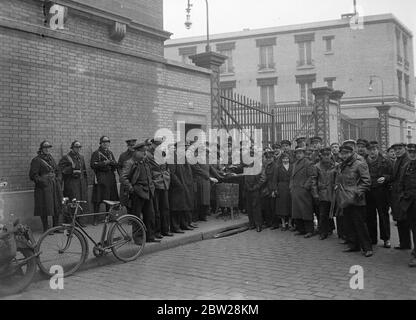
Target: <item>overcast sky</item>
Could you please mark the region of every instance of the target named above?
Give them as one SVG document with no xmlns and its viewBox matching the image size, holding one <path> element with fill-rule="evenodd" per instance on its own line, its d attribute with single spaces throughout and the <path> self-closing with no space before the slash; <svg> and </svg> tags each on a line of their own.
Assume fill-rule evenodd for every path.
<svg viewBox="0 0 416 320">
<path fill-rule="evenodd" d="M 209 0 L 210 14 L 210 34 L 244 30 L 244 28 L 253 29 L 320 21 L 339 19 L 341 14 L 353 12 L 353 0 L 257 0 L 253 1 L 247 0 Z M 187 0 L 164 0 L 164 29 L 173 33 L 172 38 L 177 38 L 206 35 L 205 0 L 190 0 L 193 5 L 191 13 L 192 27 L 189 31 L 184 26 L 186 15 Z M 388 13 L 392 13 L 416 35 L 416 0 L 357 0 L 357 7 L 360 15 L 370 15 Z M 416 48 L 414 36 L 414 50 Z"/>
</svg>

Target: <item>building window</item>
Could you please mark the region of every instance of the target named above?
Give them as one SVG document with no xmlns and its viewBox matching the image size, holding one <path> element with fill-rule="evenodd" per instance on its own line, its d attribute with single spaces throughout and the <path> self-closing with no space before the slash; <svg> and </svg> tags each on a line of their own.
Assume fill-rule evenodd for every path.
<svg viewBox="0 0 416 320">
<path fill-rule="evenodd" d="M 193 47 L 189 47 L 179 48 L 179 56 L 181 57 L 181 61 L 185 64 L 193 64 L 192 60 L 189 57 L 196 54 L 197 52 L 197 47 L 195 46 L 191 46 Z"/>
<path fill-rule="evenodd" d="M 260 89 L 261 103 L 269 106 L 274 104 L 275 102 L 275 87 L 270 85 L 271 86 L 261 86 Z"/>
<path fill-rule="evenodd" d="M 313 84 L 316 80 L 316 74 L 312 74 L 308 75 L 304 75 L 296 76 L 296 82 L 298 83 L 299 87 L 300 97 L 300 101 L 301 105 L 309 105 L 313 104 L 313 94 L 312 92 Z"/>
<path fill-rule="evenodd" d="M 230 73 L 234 73 L 233 58 L 233 51 L 235 48 L 235 42 L 231 42 L 229 43 L 225 43 L 217 44 L 216 46 L 217 52 L 225 56 L 227 56 L 227 58 L 220 68 L 220 73 L 225 74 Z"/>
<path fill-rule="evenodd" d="M 401 33 L 399 29 L 396 29 L 396 45 L 397 57 L 398 63 L 402 63 L 403 61 L 402 55 L 401 52 Z"/>
<path fill-rule="evenodd" d="M 272 38 L 256 39 L 256 45 L 259 49 L 259 70 L 270 69 L 274 69 L 275 67 L 274 56 L 274 46 L 276 46 L 276 37 Z"/>
<path fill-rule="evenodd" d="M 327 87 L 331 88 L 332 90 L 334 87 L 334 83 L 336 80 L 336 78 L 334 77 L 327 77 L 329 78 L 324 78 L 324 82 L 326 83 Z"/>
<path fill-rule="evenodd" d="M 272 77 L 274 78 L 267 78 L 257 79 L 257 84 L 260 88 L 260 99 L 262 104 L 270 106 L 275 104 L 275 88 L 277 84 L 277 77 Z"/>
<path fill-rule="evenodd" d="M 274 53 L 273 46 L 262 46 L 259 48 L 260 54 L 260 59 L 259 70 L 268 69 L 273 69 L 275 68 L 274 57 Z"/>
<path fill-rule="evenodd" d="M 405 75 L 405 98 L 407 103 L 409 103 L 410 98 L 409 85 L 409 80 L 410 80 L 408 75 Z"/>
<path fill-rule="evenodd" d="M 402 84 L 402 73 L 401 71 L 397 71 L 398 85 L 398 89 L 399 101 L 402 102 L 403 102 Z"/>
<path fill-rule="evenodd" d="M 299 54 L 298 67 L 306 66 L 310 66 L 313 65 L 312 56 L 312 42 L 302 42 L 298 44 L 299 46 Z"/>
<path fill-rule="evenodd" d="M 332 53 L 333 51 L 333 41 L 335 37 L 333 36 L 324 36 L 323 39 L 325 43 L 326 54 L 327 53 Z"/>
<path fill-rule="evenodd" d="M 222 51 L 219 51 L 219 53 L 228 57 L 225 61 L 221 66 L 220 69 L 220 73 L 224 74 L 229 73 L 234 73 L 233 60 L 233 54 L 232 50 L 226 50 Z"/>
<path fill-rule="evenodd" d="M 295 42 L 298 44 L 299 58 L 297 65 L 299 67 L 309 66 L 313 66 L 314 62 L 312 59 L 312 42 L 315 40 L 313 32 L 312 34 L 307 34 L 295 35 Z"/>
</svg>

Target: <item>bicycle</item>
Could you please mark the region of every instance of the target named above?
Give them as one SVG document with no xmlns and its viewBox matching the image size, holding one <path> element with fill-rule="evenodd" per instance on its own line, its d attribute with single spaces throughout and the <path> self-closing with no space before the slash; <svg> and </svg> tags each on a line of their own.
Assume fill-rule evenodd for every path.
<svg viewBox="0 0 416 320">
<path fill-rule="evenodd" d="M 13 214 L 10 214 L 8 219 L 4 224 L 0 224 L 0 296 L 16 294 L 22 291 L 29 286 L 33 279 L 37 270 L 36 261 L 39 253 L 36 249 L 36 244 L 31 229 L 27 226 L 20 223 L 18 219 L 13 221 Z M 0 179 L 0 188 L 7 187 L 7 182 Z"/>
<path fill-rule="evenodd" d="M 48 230 L 41 236 L 38 242 L 37 249 L 42 252 L 38 260 L 38 265 L 41 271 L 48 276 L 56 275 L 50 271 L 52 266 L 58 266 L 62 267 L 64 277 L 71 275 L 77 271 L 87 259 L 89 252 L 89 246 L 87 238 L 94 244 L 93 253 L 95 257 L 101 257 L 107 254 L 111 251 L 117 259 L 124 262 L 128 262 L 136 260 L 143 251 L 146 241 L 146 228 L 142 220 L 135 216 L 131 215 L 121 215 L 122 206 L 120 202 L 108 201 L 104 201 L 110 208 L 108 212 L 87 214 L 78 214 L 83 211 L 82 206 L 86 201 L 69 200 L 65 197 L 63 202 L 64 206 L 73 210 L 72 219 L 71 223 L 55 227 Z M 78 218 L 99 215 L 105 215 L 104 223 L 101 235 L 100 242 L 96 242 L 88 233 L 77 220 Z"/>
</svg>

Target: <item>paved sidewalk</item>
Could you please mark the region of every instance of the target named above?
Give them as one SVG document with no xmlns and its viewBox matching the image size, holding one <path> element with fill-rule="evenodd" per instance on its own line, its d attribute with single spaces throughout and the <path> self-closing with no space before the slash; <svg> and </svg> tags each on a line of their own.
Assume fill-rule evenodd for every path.
<svg viewBox="0 0 416 320">
<path fill-rule="evenodd" d="M 183 234 L 176 234 L 172 237 L 164 237 L 160 243 L 146 243 L 142 255 L 160 251 L 191 243 L 213 238 L 217 234 L 232 228 L 238 228 L 246 226 L 248 223 L 248 218 L 246 214 L 241 214 L 232 220 L 230 219 L 225 220 L 217 215 L 208 216 L 208 222 L 193 223 L 199 227 L 193 230 L 187 231 Z M 83 265 L 79 270 L 85 270 L 116 263 L 122 263 L 110 253 L 105 256 L 96 258 L 93 254 L 92 249 L 94 248 L 94 244 L 89 240 L 89 256 Z M 103 223 L 96 226 L 88 225 L 85 229 L 92 238 L 98 243 L 102 233 Z M 40 273 L 35 276 L 34 281 L 44 280 L 45 279 Z M 41 233 L 35 233 L 34 235 L 36 242 L 40 238 Z"/>
</svg>

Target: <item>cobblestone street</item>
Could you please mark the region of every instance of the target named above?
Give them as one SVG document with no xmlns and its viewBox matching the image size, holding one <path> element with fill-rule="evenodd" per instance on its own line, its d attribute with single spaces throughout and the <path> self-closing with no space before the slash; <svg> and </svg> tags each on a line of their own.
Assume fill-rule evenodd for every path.
<svg viewBox="0 0 416 320">
<path fill-rule="evenodd" d="M 8 299 L 173 299 L 416 299 L 416 270 L 407 267 L 410 253 L 376 247 L 374 257 L 365 258 L 359 253 L 342 253 L 343 247 L 334 236 L 324 242 L 315 237 L 311 239 L 296 238 L 293 233 L 267 229 L 259 234 L 252 230 L 232 237 L 203 241 L 143 256 L 137 261 L 126 264 L 117 264 L 80 272 L 66 279 L 64 290 L 50 290 L 48 280 L 35 283 L 25 292 Z M 351 290 L 349 284 L 352 275 L 349 271 L 352 265 L 361 265 L 364 270 L 364 290 Z M 396 230 L 392 225 L 393 244 L 397 243 Z"/>
</svg>

